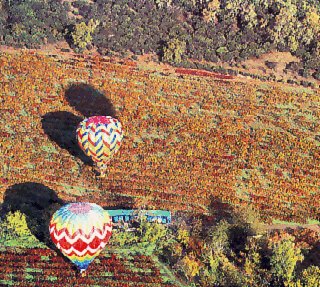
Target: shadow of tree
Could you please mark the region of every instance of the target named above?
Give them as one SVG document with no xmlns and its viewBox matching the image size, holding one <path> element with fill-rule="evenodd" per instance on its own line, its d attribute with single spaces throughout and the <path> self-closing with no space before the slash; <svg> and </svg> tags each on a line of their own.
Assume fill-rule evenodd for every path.
<svg viewBox="0 0 320 287">
<path fill-rule="evenodd" d="M 212 217 L 213 216 L 217 222 L 223 219 L 229 220 L 232 216 L 234 212 L 234 208 L 229 204 L 221 201 L 221 199 L 213 196 L 211 196 L 210 199 L 210 203 L 208 207 L 208 210 Z"/>
<path fill-rule="evenodd" d="M 65 98 L 72 107 L 73 107 L 85 117 L 89 117 L 98 115 L 103 116 L 111 116 L 116 118 L 116 112 L 114 107 L 112 103 L 103 93 L 96 89 L 92 86 L 88 84 L 82 83 L 75 83 L 68 87 L 65 93 Z"/>
<path fill-rule="evenodd" d="M 119 194 L 108 194 L 107 197 L 108 202 L 112 203 L 111 204 L 111 206 L 103 206 L 104 209 L 108 210 L 127 209 L 133 209 L 135 204 L 134 198 L 130 196 Z"/>
<path fill-rule="evenodd" d="M 69 112 L 63 111 L 59 111 L 57 112 L 50 112 L 43 116 L 41 121 L 43 129 L 50 139 L 58 144 L 60 148 L 67 150 L 70 154 L 78 158 L 85 164 L 92 166 L 94 162 L 87 156 L 86 156 L 79 146 L 77 142 L 76 133 L 77 126 L 83 119 L 80 117 L 76 116 Z"/>
<path fill-rule="evenodd" d="M 311 266 L 320 266 L 320 242 L 316 242 L 312 247 L 307 253 L 304 257 L 304 260 L 298 265 L 300 270 L 305 269 Z"/>
<path fill-rule="evenodd" d="M 221 199 L 211 196 L 210 204 L 208 208 L 210 216 L 202 218 L 203 227 L 202 231 L 205 236 L 210 236 L 210 232 L 212 232 L 212 226 L 216 226 L 220 222 L 225 221 L 231 224 L 229 228 L 229 243 L 232 250 L 238 254 L 245 249 L 246 244 L 249 236 L 254 235 L 254 230 L 252 230 L 251 223 L 246 221 L 245 217 L 240 216 L 239 212 L 241 212 L 241 210 L 232 206 L 229 204 L 221 201 Z M 242 211 L 245 212 L 245 210 Z"/>
<path fill-rule="evenodd" d="M 58 251 L 56 247 L 51 240 L 49 230 L 49 225 L 51 217 L 55 211 L 59 209 L 64 203 L 64 201 L 58 197 L 55 191 L 42 184 L 31 182 L 27 182 L 23 183 L 17 184 L 11 186 L 5 191 L 3 204 L 2 207 L 2 214 L 4 215 L 9 212 L 20 211 L 25 214 L 28 227 L 33 235 L 40 241 L 42 242 L 50 248 Z"/>
</svg>

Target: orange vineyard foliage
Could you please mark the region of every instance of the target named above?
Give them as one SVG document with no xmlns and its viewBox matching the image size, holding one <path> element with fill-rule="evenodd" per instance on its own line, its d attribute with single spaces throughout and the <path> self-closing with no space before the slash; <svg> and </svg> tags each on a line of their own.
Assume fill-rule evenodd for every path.
<svg viewBox="0 0 320 287">
<path fill-rule="evenodd" d="M 181 210 L 205 212 L 212 201 L 217 200 L 235 206 L 253 204 L 261 213 L 264 219 L 298 220 L 302 222 L 309 218 L 319 219 L 320 175 L 320 99 L 318 90 L 300 90 L 274 84 L 250 83 L 216 80 L 212 78 L 186 74 L 179 77 L 173 74 L 165 75 L 156 71 L 141 69 L 132 62 L 116 63 L 97 57 L 79 57 L 68 59 L 58 56 L 39 55 L 26 52 L 18 54 L 1 53 L 0 62 L 1 124 L 0 151 L 0 196 L 11 185 L 28 181 L 41 183 L 56 191 L 60 198 L 71 201 L 86 200 L 105 206 L 116 206 L 124 202 L 133 201 L 138 197 L 149 197 L 152 206 L 160 209 Z M 101 91 L 113 103 L 124 130 L 125 136 L 120 151 L 111 162 L 105 179 L 96 178 L 91 168 L 49 139 L 41 124 L 41 118 L 48 112 L 66 111 L 82 118 L 81 114 L 68 104 L 65 98 L 65 92 L 69 85 L 80 82 L 86 83 Z"/>
<path fill-rule="evenodd" d="M 72 286 L 80 286 L 84 287 L 95 286 L 130 287 L 143 287 L 152 285 L 153 286 L 176 287 L 175 283 L 165 283 L 162 277 L 160 270 L 151 257 L 143 255 L 136 255 L 125 258 L 119 254 L 111 253 L 100 255 L 99 262 L 94 261 L 88 269 L 88 275 L 84 277 L 79 276 L 68 262 L 51 250 L 38 248 L 36 249 L 30 249 L 18 252 L 9 249 L 0 254 L 0 261 L 2 268 L 0 275 L 0 282 L 12 282 L 13 276 L 16 281 L 13 286 L 30 287 L 39 286 L 58 287 L 63 286 L 67 287 Z"/>
</svg>

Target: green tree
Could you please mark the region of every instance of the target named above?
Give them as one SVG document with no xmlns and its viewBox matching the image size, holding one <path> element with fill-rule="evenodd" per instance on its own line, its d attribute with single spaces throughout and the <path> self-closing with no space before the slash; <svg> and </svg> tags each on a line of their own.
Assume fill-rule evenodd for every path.
<svg viewBox="0 0 320 287">
<path fill-rule="evenodd" d="M 309 7 L 308 11 L 306 13 L 305 19 L 306 25 L 310 27 L 315 33 L 318 33 L 320 29 L 320 18 L 319 11 L 314 7 Z"/>
<path fill-rule="evenodd" d="M 12 212 L 7 213 L 4 219 L 0 224 L 0 246 L 10 246 L 31 247 L 45 247 L 31 232 L 28 227 L 25 214 L 21 213 L 18 209 L 18 211 Z"/>
<path fill-rule="evenodd" d="M 95 21 L 92 19 L 86 24 L 85 22 L 81 22 L 75 25 L 74 29 L 75 30 L 71 32 L 72 41 L 73 39 L 73 44 L 81 51 L 82 51 L 86 48 L 88 44 L 91 44 L 92 40 L 92 35 L 99 24 L 99 21 Z"/>
<path fill-rule="evenodd" d="M 301 253 L 300 248 L 296 247 L 294 241 L 294 237 L 289 237 L 273 244 L 272 249 L 273 254 L 270 259 L 271 268 L 271 272 L 277 282 L 285 284 L 287 286 L 293 282 L 295 278 L 295 271 L 297 262 L 302 261 L 304 257 Z"/>
<path fill-rule="evenodd" d="M 220 265 L 221 259 L 219 255 L 217 254 L 213 255 L 212 251 L 205 257 L 207 257 L 207 261 L 203 261 L 208 265 L 201 269 L 200 275 L 201 281 L 202 282 L 204 286 L 209 286 L 212 284 L 217 284 L 222 281 L 222 273 L 220 269 Z"/>
<path fill-rule="evenodd" d="M 166 7 L 171 6 L 172 2 L 172 0 L 154 0 L 156 5 L 158 8 L 162 8 Z"/>
<path fill-rule="evenodd" d="M 210 253 L 210 251 L 207 255 L 206 267 L 203 267 L 200 273 L 200 278 L 202 285 L 209 286 L 251 286 L 249 285 L 245 285 L 245 276 L 243 272 L 237 267 L 235 263 L 230 260 L 226 255 L 220 252 Z"/>
<path fill-rule="evenodd" d="M 149 222 L 144 218 L 142 218 L 139 226 L 137 230 L 137 235 L 139 238 L 138 245 L 148 250 L 148 252 L 153 253 L 151 252 L 156 251 L 160 252 L 163 248 L 166 242 L 165 238 L 167 234 L 167 227 L 161 224 L 153 222 Z"/>
<path fill-rule="evenodd" d="M 266 281 L 270 281 L 270 277 L 267 270 L 261 268 L 262 262 L 262 257 L 261 253 L 262 249 L 262 240 L 255 237 L 253 237 L 248 240 L 245 250 L 244 265 L 245 281 L 247 286 L 254 287 L 260 287 L 269 285 Z"/>
<path fill-rule="evenodd" d="M 230 253 L 230 246 L 229 241 L 230 231 L 231 225 L 225 220 L 221 220 L 216 226 L 212 226 L 208 231 L 208 234 L 203 249 L 201 261 L 204 262 L 206 267 L 202 268 L 200 276 L 202 281 L 204 285 L 209 286 L 211 281 L 211 284 L 220 284 L 223 286 L 226 282 L 226 277 L 223 270 L 223 265 L 225 268 L 228 260 L 225 254 Z"/>
<path fill-rule="evenodd" d="M 190 234 L 188 230 L 184 228 L 179 228 L 177 232 L 177 241 L 184 245 L 184 246 L 188 246 L 188 245 L 190 238 Z"/>
<path fill-rule="evenodd" d="M 247 229 L 248 236 L 249 235 L 259 235 L 264 233 L 265 231 L 265 227 L 261 219 L 260 215 L 256 209 L 249 205 L 246 206 L 240 207 L 239 207 L 234 211 L 233 220 L 232 220 L 234 224 L 241 226 L 245 229 Z"/>
<path fill-rule="evenodd" d="M 189 280 L 193 278 L 199 273 L 200 269 L 200 261 L 196 259 L 196 258 L 194 255 L 191 254 L 184 256 L 183 259 L 182 259 L 179 264 L 181 268 L 185 275 Z"/>
<path fill-rule="evenodd" d="M 139 239 L 135 232 L 121 231 L 115 229 L 112 234 L 111 241 L 111 243 L 121 247 L 127 247 L 133 245 L 137 243 Z"/>
<path fill-rule="evenodd" d="M 172 39 L 167 42 L 163 49 L 163 61 L 171 63 L 180 63 L 182 60 L 182 58 L 186 51 L 186 42 L 180 40 L 175 38 L 176 39 Z"/>
<path fill-rule="evenodd" d="M 301 281 L 303 287 L 320 287 L 320 268 L 317 266 L 310 266 L 302 272 Z"/>
<path fill-rule="evenodd" d="M 204 8 L 202 12 L 203 18 L 205 22 L 211 22 L 209 21 L 217 22 L 217 14 L 219 11 L 220 5 L 220 1 L 218 0 L 211 0 L 208 4 L 207 2 L 206 8 Z"/>
<path fill-rule="evenodd" d="M 249 5 L 248 3 L 244 5 L 243 4 L 239 17 L 241 25 L 241 26 L 245 26 L 248 28 L 254 28 L 258 23 L 257 14 L 255 10 L 255 5 L 251 3 Z"/>
<path fill-rule="evenodd" d="M 6 230 L 6 233 L 8 233 L 9 237 L 11 232 L 11 235 L 20 236 L 27 236 L 31 235 L 31 233 L 29 229 L 27 224 L 25 215 L 20 212 L 21 211 L 17 211 L 15 212 L 9 212 L 6 216 L 4 221 L 2 225 L 3 230 Z"/>
<path fill-rule="evenodd" d="M 227 253 L 229 250 L 230 246 L 229 242 L 230 230 L 231 226 L 227 221 L 223 220 L 221 220 L 217 225 L 211 228 L 210 229 L 208 233 L 208 238 L 206 244 L 209 250 L 213 251 L 216 253 Z"/>
</svg>

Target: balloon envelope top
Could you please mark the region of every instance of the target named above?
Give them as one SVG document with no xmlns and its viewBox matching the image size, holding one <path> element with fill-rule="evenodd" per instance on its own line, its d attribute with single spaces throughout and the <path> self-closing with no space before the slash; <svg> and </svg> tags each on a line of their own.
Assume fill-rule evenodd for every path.
<svg viewBox="0 0 320 287">
<path fill-rule="evenodd" d="M 86 121 L 87 126 L 93 123 L 93 124 L 98 125 L 98 124 L 102 124 L 106 125 L 114 123 L 114 124 L 118 124 L 120 122 L 117 119 L 113 118 L 110 116 L 93 116 L 89 118 L 88 117 L 87 123 Z"/>
<path fill-rule="evenodd" d="M 98 205 L 93 203 L 80 202 L 82 203 L 71 203 L 62 207 L 53 214 L 50 223 L 50 235 L 57 248 L 61 250 L 63 254 L 67 257 L 81 270 L 86 270 L 88 266 L 101 251 L 105 246 L 111 236 L 112 223 L 107 211 Z"/>
</svg>

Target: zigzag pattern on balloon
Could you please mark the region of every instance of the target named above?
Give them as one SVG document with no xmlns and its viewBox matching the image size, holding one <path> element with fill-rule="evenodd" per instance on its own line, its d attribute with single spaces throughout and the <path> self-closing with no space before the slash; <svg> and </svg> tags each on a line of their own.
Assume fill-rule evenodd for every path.
<svg viewBox="0 0 320 287">
<path fill-rule="evenodd" d="M 98 247 L 94 249 L 89 246 L 84 249 L 85 250 L 80 251 L 73 247 L 73 246 L 68 249 L 62 249 L 62 252 L 69 256 L 73 256 L 75 255 L 81 257 L 88 255 L 93 256 L 91 257 L 96 257 L 105 246 L 107 243 L 102 241 Z M 58 249 L 59 247 L 59 242 L 57 245 Z M 84 259 L 82 258 L 81 258 L 82 261 Z M 80 258 L 78 259 L 80 260 Z"/>
<path fill-rule="evenodd" d="M 72 262 L 76 261 L 81 262 L 88 261 L 86 262 L 91 261 L 94 259 L 94 258 L 100 254 L 102 250 L 99 250 L 98 252 L 93 255 L 88 252 L 88 254 L 81 256 L 79 256 L 74 253 L 68 254 L 70 255 L 65 254 Z"/>
<path fill-rule="evenodd" d="M 69 234 L 67 229 L 65 228 L 64 228 L 60 230 L 56 230 L 56 224 L 52 224 L 50 227 L 50 233 L 53 238 L 52 239 L 58 242 L 59 241 L 63 238 L 64 238 L 71 244 L 75 243 L 78 239 L 80 239 L 84 242 L 88 244 L 91 242 L 93 237 L 96 237 L 102 240 L 106 237 L 108 233 L 111 233 L 112 229 L 111 224 L 105 224 L 103 232 L 99 229 L 93 228 L 89 235 L 85 235 L 87 234 L 82 234 L 82 230 L 79 230 L 75 233 L 71 235 Z"/>
<path fill-rule="evenodd" d="M 105 244 L 109 239 L 111 235 L 111 229 L 107 228 L 106 228 L 105 232 L 101 233 L 97 232 L 91 233 L 89 239 L 86 236 L 79 234 L 73 238 L 74 237 L 70 237 L 64 232 L 59 236 L 57 236 L 54 229 L 52 231 L 50 234 L 52 240 L 57 246 L 59 248 L 63 251 L 68 250 L 72 247 L 73 248 L 79 252 L 81 252 L 86 249 L 90 250 L 91 251 L 99 249 L 101 245 L 105 246 Z"/>
<path fill-rule="evenodd" d="M 110 231 L 111 233 L 112 227 L 112 223 L 106 223 L 103 225 L 103 229 L 92 227 L 91 231 L 87 234 L 84 233 L 82 229 L 79 229 L 75 232 L 71 234 L 69 232 L 67 228 L 62 228 L 59 230 L 58 230 L 56 221 L 49 224 L 51 225 L 50 226 L 49 228 L 50 233 L 54 232 L 56 237 L 60 237 L 61 234 L 64 234 L 69 237 L 67 238 L 73 239 L 77 236 L 80 235 L 84 236 L 87 239 L 91 238 L 93 232 L 98 232 L 98 237 L 103 235 L 106 231 Z"/>
<path fill-rule="evenodd" d="M 114 119 L 111 117 L 93 117 L 84 120 L 78 125 L 77 132 L 78 142 L 82 150 L 96 162 L 99 163 L 107 164 L 115 153 L 119 150 L 123 136 L 121 124 L 118 120 Z"/>
</svg>

